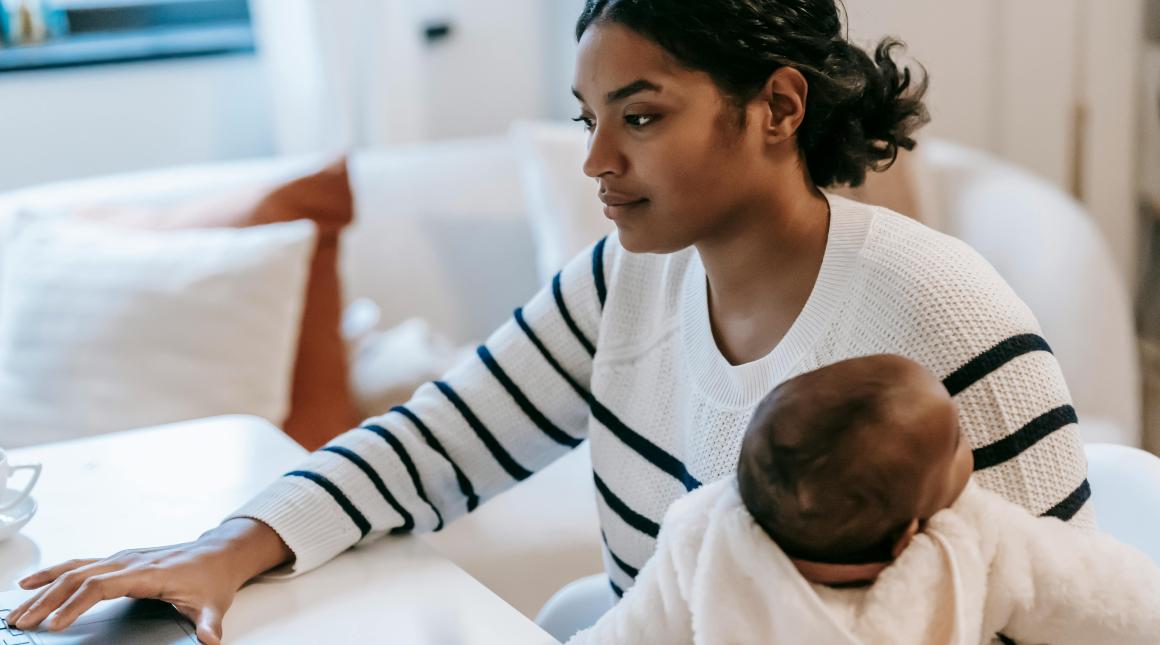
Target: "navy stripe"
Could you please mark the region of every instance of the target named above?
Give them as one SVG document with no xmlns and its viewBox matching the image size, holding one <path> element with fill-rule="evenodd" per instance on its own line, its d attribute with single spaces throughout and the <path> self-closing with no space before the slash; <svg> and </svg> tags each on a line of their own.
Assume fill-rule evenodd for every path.
<svg viewBox="0 0 1160 645">
<path fill-rule="evenodd" d="M 1037 351 L 1052 352 L 1051 348 L 1043 338 L 1034 334 L 1024 334 L 1011 337 L 979 355 L 944 379 L 943 384 L 953 397 L 1012 360 L 1025 354 Z"/>
<path fill-rule="evenodd" d="M 395 435 L 381 426 L 369 424 L 362 429 L 375 433 L 390 445 L 404 466 L 412 480 L 418 496 L 430 507 L 437 517 L 437 525 L 434 530 L 439 531 L 444 525 L 442 515 L 436 506 L 431 502 L 426 493 L 418 470 L 403 445 Z"/>
<path fill-rule="evenodd" d="M 466 404 L 446 382 L 437 381 L 433 383 L 455 407 L 505 471 L 517 481 L 522 481 L 533 473 L 518 464 L 487 429 Z"/>
<path fill-rule="evenodd" d="M 614 594 L 619 598 L 623 598 L 625 592 L 621 589 L 610 579 L 609 582 L 611 588 Z"/>
<path fill-rule="evenodd" d="M 614 562 L 625 574 L 634 579 L 639 575 L 639 569 L 633 567 L 617 556 L 612 550 L 606 535 L 602 529 L 601 534 L 606 550 Z"/>
<path fill-rule="evenodd" d="M 326 446 L 321 450 L 342 456 L 360 469 L 371 481 L 380 494 L 387 502 L 403 519 L 403 525 L 390 530 L 392 534 L 406 533 L 412 531 L 415 525 L 412 515 L 402 506 L 390 492 L 376 471 L 364 460 L 358 455 L 349 449 L 338 446 Z"/>
<path fill-rule="evenodd" d="M 594 417 L 623 442 L 659 468 L 670 474 L 684 485 L 687 491 L 692 491 L 701 486 L 701 482 L 691 475 L 683 463 L 634 431 L 617 418 L 615 414 L 601 404 L 568 374 L 537 337 L 524 318 L 521 309 L 516 309 L 515 316 L 517 323 L 546 360 L 569 384 L 580 396 L 587 400 Z"/>
<path fill-rule="evenodd" d="M 1044 517 L 1054 517 L 1064 521 L 1068 521 L 1074 517 L 1088 500 L 1091 495 L 1091 490 L 1089 482 L 1085 479 L 1077 489 L 1066 498 L 1043 514 Z"/>
<path fill-rule="evenodd" d="M 538 410 L 504 371 L 489 351 L 485 346 L 478 346 L 477 355 L 496 379 L 504 388 L 528 418 L 546 435 L 554 441 L 571 449 L 577 446 L 583 441 L 567 434 L 548 419 Z"/>
<path fill-rule="evenodd" d="M 590 398 L 590 393 L 568 374 L 540 340 L 533 331 L 524 318 L 522 308 L 517 308 L 514 313 L 515 320 L 528 338 L 539 351 L 542 356 L 549 364 L 569 385 L 580 397 L 586 401 Z"/>
<path fill-rule="evenodd" d="M 991 444 L 974 449 L 974 470 L 978 471 L 998 465 L 1017 457 L 1043 439 L 1059 429 L 1078 422 L 1076 412 L 1072 406 L 1064 405 L 1041 415 L 1013 433 Z"/>
<path fill-rule="evenodd" d="M 602 310 L 605 304 L 607 295 L 607 290 L 605 282 L 604 269 L 603 263 L 605 246 L 607 241 L 607 235 L 595 245 L 592 256 L 592 267 L 595 286 L 599 302 Z"/>
<path fill-rule="evenodd" d="M 631 429 L 617 418 L 611 411 L 594 398 L 590 398 L 590 405 L 593 416 L 629 447 L 657 467 L 675 478 L 683 484 L 688 492 L 701 487 L 701 482 L 691 475 L 683 463 L 679 460 Z"/>
<path fill-rule="evenodd" d="M 351 519 L 360 532 L 361 537 L 365 538 L 370 531 L 371 527 L 368 521 L 339 488 L 323 476 L 309 471 L 293 471 L 284 476 L 289 477 L 300 477 L 310 480 L 325 490 Z"/>
<path fill-rule="evenodd" d="M 594 479 L 597 490 L 611 510 L 632 527 L 655 539 L 659 532 L 659 525 L 629 508 L 626 504 L 611 492 L 600 478 L 594 471 Z"/>
<path fill-rule="evenodd" d="M 395 406 L 390 411 L 403 415 L 417 428 L 431 448 L 443 457 L 454 471 L 460 490 L 467 499 L 467 509 L 469 513 L 479 505 L 479 498 L 475 492 L 472 483 L 452 459 L 427 426 L 410 410 L 404 406 Z"/>
<path fill-rule="evenodd" d="M 569 329 L 580 343 L 591 356 L 595 356 L 595 348 L 592 344 L 578 327 L 570 314 L 564 299 L 561 286 L 561 274 L 558 272 L 553 279 L 552 286 L 554 298 L 561 315 Z"/>
</svg>

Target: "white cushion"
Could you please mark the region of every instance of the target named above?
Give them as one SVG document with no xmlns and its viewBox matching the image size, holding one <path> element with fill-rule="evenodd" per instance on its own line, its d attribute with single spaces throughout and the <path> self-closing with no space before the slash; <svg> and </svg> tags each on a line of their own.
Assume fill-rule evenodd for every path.
<svg viewBox="0 0 1160 645">
<path fill-rule="evenodd" d="M 529 220 L 536 244 L 538 264 L 541 280 L 546 281 L 582 250 L 613 230 L 614 226 L 603 214 L 603 207 L 597 197 L 598 188 L 594 180 L 585 176 L 582 168 L 587 152 L 586 134 L 579 126 L 560 123 L 521 122 L 513 125 L 510 135 L 518 157 Z"/>
<path fill-rule="evenodd" d="M 412 318 L 386 331 L 370 331 L 352 349 L 350 383 L 359 414 L 364 417 L 377 416 L 397 405 L 405 404 L 420 385 L 438 378 L 457 364 L 474 354 L 471 346 L 456 347 L 449 339 L 434 330 L 425 319 Z"/>
<path fill-rule="evenodd" d="M 0 446 L 12 447 L 227 413 L 253 414 L 280 424 L 288 412 L 290 382 L 309 266 L 316 235 L 314 225 L 307 221 L 239 229 L 214 229 L 159 232 L 124 229 L 59 217 L 21 216 L 16 218 L 0 277 L 0 419 Z"/>
<path fill-rule="evenodd" d="M 303 156 L 290 158 L 245 160 L 209 163 L 47 183 L 7 193 L 0 194 L 0 231 L 7 227 L 18 213 L 28 211 L 43 213 L 53 212 L 62 213 L 84 208 L 125 206 L 135 208 L 151 206 L 162 207 L 259 186 L 274 186 L 316 169 L 328 159 L 320 156 Z M 0 265 L 5 255 L 4 245 L 7 236 L 0 233 Z"/>
<path fill-rule="evenodd" d="M 505 138 L 487 138 L 362 151 L 351 158 L 350 169 L 356 204 L 355 222 L 344 231 L 341 264 L 344 289 L 349 301 L 359 297 L 371 298 L 382 308 L 380 329 L 398 324 L 414 316 L 421 316 L 456 343 L 477 342 L 510 318 L 515 307 L 524 304 L 538 288 L 531 235 L 513 153 Z"/>
</svg>

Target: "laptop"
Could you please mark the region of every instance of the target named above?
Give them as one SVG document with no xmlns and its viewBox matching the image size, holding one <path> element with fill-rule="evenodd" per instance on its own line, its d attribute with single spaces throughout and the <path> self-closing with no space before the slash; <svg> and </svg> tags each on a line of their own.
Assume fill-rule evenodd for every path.
<svg viewBox="0 0 1160 645">
<path fill-rule="evenodd" d="M 120 599 L 100 603 L 81 616 L 72 626 L 62 632 L 22 631 L 7 624 L 6 618 L 10 610 L 30 596 L 26 591 L 0 592 L 0 645 L 191 645 L 198 645 L 194 625 L 171 605 L 160 601 Z"/>
</svg>

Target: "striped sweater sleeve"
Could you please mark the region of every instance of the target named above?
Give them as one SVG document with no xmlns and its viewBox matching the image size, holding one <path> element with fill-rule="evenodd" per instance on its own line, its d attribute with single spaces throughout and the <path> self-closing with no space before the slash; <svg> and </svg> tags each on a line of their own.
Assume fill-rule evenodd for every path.
<svg viewBox="0 0 1160 645">
<path fill-rule="evenodd" d="M 1094 526 L 1094 513 L 1086 502 L 1090 496 L 1085 459 L 1076 413 L 1058 361 L 1031 311 L 982 257 L 958 241 L 943 248 L 937 260 L 926 264 L 924 276 L 913 279 L 913 293 L 898 315 L 910 319 L 899 326 L 911 356 L 940 376 L 957 403 L 962 432 L 973 448 L 976 482 L 1037 515 L 1051 516 L 1083 526 Z"/>
<path fill-rule="evenodd" d="M 580 443 L 586 437 L 589 408 L 589 384 L 602 313 L 618 248 L 614 238 L 605 238 L 573 260 L 476 351 L 475 355 L 437 381 L 421 386 L 409 402 L 370 419 L 321 448 L 231 516 L 259 519 L 274 529 L 296 556 L 293 564 L 278 575 L 297 575 L 315 568 L 362 540 L 385 534 L 435 531 L 539 470 Z"/>
</svg>

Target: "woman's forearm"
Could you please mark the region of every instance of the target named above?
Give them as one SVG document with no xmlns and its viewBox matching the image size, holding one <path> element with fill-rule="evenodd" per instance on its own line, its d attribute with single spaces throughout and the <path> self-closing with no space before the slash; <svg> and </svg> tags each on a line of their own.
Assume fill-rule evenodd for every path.
<svg viewBox="0 0 1160 645">
<path fill-rule="evenodd" d="M 294 554 L 273 529 L 262 522 L 247 518 L 233 518 L 203 534 L 198 540 L 210 548 L 220 548 L 223 554 L 227 554 L 231 563 L 230 570 L 237 573 L 237 584 L 239 588 L 253 578 L 294 559 Z"/>
</svg>

